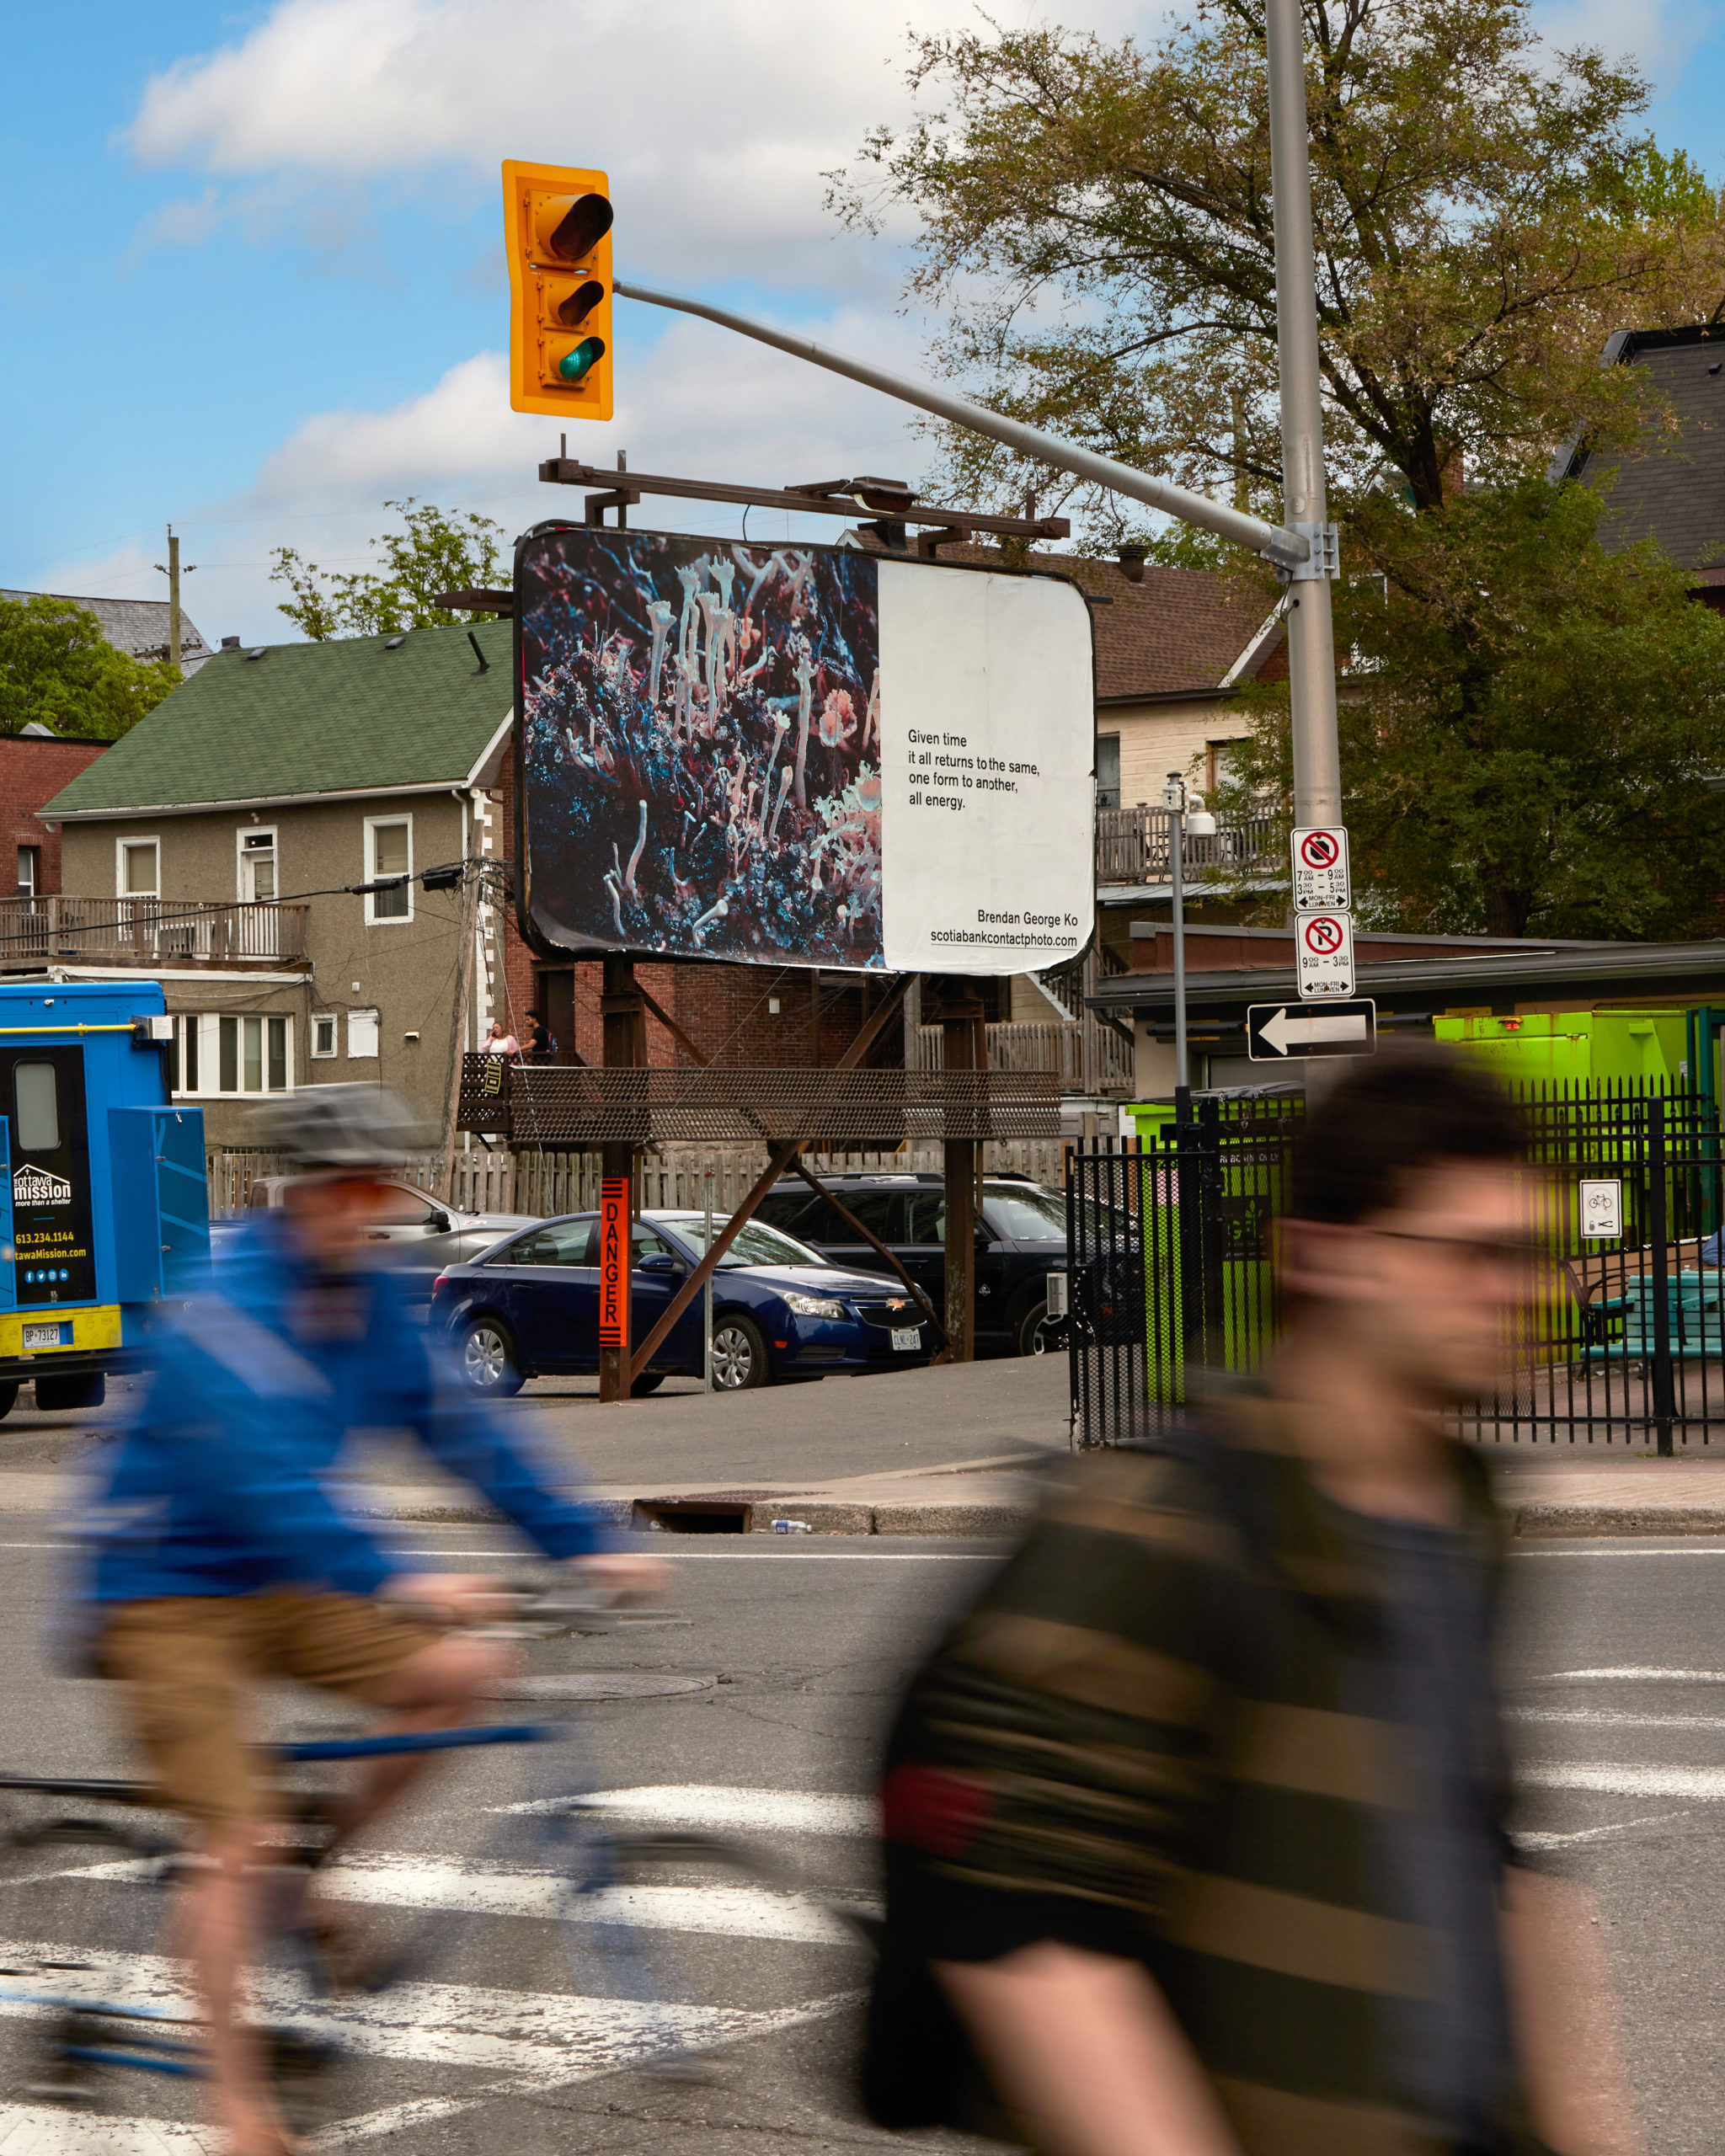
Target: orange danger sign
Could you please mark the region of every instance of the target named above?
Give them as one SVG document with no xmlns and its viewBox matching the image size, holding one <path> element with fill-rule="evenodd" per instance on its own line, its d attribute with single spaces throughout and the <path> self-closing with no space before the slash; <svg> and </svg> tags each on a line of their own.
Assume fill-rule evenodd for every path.
<svg viewBox="0 0 1725 2156">
<path fill-rule="evenodd" d="M 627 1348 L 629 1343 L 629 1246 L 630 1242 L 629 1184 L 628 1178 L 605 1178 L 601 1183 L 599 1237 L 599 1342 L 601 1348 Z"/>
</svg>

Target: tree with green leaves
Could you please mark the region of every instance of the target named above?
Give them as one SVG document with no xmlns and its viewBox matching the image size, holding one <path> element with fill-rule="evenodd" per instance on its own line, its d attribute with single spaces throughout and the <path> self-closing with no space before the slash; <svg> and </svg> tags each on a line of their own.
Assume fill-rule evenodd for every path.
<svg viewBox="0 0 1725 2156">
<path fill-rule="evenodd" d="M 1584 48 L 1552 54 L 1534 31 L 1530 0 L 1304 0 L 1322 372 L 1333 491 L 1343 501 L 1387 473 L 1422 512 L 1437 509 L 1461 472 L 1493 484 L 1539 468 L 1578 427 L 1626 440 L 1636 423 L 1637 371 L 1596 365 L 1610 331 L 1709 319 L 1725 302 L 1725 227 L 1716 195 L 1680 151 L 1668 157 L 1639 126 L 1648 88 L 1634 68 Z M 1243 488 L 1268 508 L 1279 498 L 1274 268 L 1263 0 L 1200 0 L 1196 16 L 1149 45 L 1044 27 L 946 33 L 915 40 L 911 72 L 921 109 L 905 131 L 874 133 L 851 170 L 832 175 L 834 204 L 853 222 L 914 219 L 919 235 L 906 297 L 943 319 L 938 357 L 981 400 L 1134 466 L 1212 493 Z M 991 443 L 944 430 L 945 481 L 960 499 L 1000 504 L 1049 481 Z M 1111 541 L 1126 536 L 1142 512 L 1065 481 L 1065 498 Z"/>
<path fill-rule="evenodd" d="M 1355 513 L 1354 547 L 1380 573 L 1348 578 L 1336 588 L 1337 647 L 1346 659 L 1338 712 L 1345 817 L 1353 846 L 1356 906 L 1369 926 L 1511 936 L 1650 939 L 1725 935 L 1725 802 L 1703 782 L 1725 771 L 1725 619 L 1687 596 L 1685 577 L 1649 543 L 1609 553 L 1596 536 L 1602 504 L 1589 488 L 1537 479 L 1461 494 L 1418 516 L 1400 499 L 1378 494 Z M 1247 691 L 1254 729 L 1214 803 L 1224 819 L 1268 797 L 1292 820 L 1286 684 Z"/>
<path fill-rule="evenodd" d="M 294 596 L 278 606 L 309 639 L 394 633 L 408 629 L 457 624 L 482 617 L 437 606 L 435 597 L 451 591 L 493 587 L 499 576 L 501 526 L 477 512 L 447 513 L 409 497 L 382 504 L 401 515 L 404 530 L 387 531 L 370 543 L 382 559 L 380 569 L 346 573 L 327 572 L 285 546 L 275 550 L 270 580 L 287 584 Z"/>
<path fill-rule="evenodd" d="M 26 599 L 0 600 L 0 733 L 13 736 L 34 722 L 63 737 L 109 741 L 122 736 L 180 683 L 180 673 L 165 660 L 136 659 L 109 643 L 97 616 L 70 599 L 34 594 Z"/>
</svg>

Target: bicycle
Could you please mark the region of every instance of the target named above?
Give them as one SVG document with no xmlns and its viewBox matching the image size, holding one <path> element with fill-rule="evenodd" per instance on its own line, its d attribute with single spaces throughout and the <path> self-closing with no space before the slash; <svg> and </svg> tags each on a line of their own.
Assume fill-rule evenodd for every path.
<svg viewBox="0 0 1725 2156">
<path fill-rule="evenodd" d="M 607 1817 L 583 1764 L 563 1768 L 578 1726 L 543 1721 L 478 1724 L 414 1736 L 315 1737 L 268 1748 L 287 1785 L 344 1764 L 410 1751 L 483 1764 L 506 1755 L 544 1762 L 548 1785 L 525 1796 L 482 1785 L 463 1806 L 478 1848 L 382 1854 L 365 1844 L 332 1849 L 328 1782 L 284 1789 L 282 1813 L 296 1849 L 273 1880 L 254 1996 L 280 2103 L 292 2129 L 335 2147 L 441 2122 L 509 2098 L 510 2156 L 532 2147 L 531 2125 L 556 2138 L 555 2091 L 591 2071 L 592 2059 L 682 2076 L 697 2071 L 703 2047 L 745 2016 L 704 2004 L 701 1919 L 741 1893 L 772 1922 L 798 1907 L 790 1882 L 753 1851 L 706 1833 L 628 1831 Z M 193 1860 L 151 1821 L 152 1792 L 132 1781 L 0 1774 L 0 1886 L 8 1907 L 41 1896 L 52 1917 L 46 1940 L 7 1940 L 0 1953 L 0 2100 L 40 2115 L 46 2146 L 67 2146 L 49 2122 L 72 2111 L 99 2123 L 76 2146 L 153 2150 L 191 2132 L 203 2067 L 199 2020 L 174 1957 L 151 1948 L 164 1887 Z M 682 1620 L 524 1598 L 509 1630 L 537 1641 Z M 394 1815 L 395 1838 L 441 1839 L 451 1806 L 428 1792 Z M 838 1908 L 810 1915 L 806 1931 L 867 1936 L 868 1918 Z M 679 1923 L 665 1925 L 655 1895 L 677 1901 Z M 364 1924 L 333 1921 L 359 1907 Z"/>
</svg>

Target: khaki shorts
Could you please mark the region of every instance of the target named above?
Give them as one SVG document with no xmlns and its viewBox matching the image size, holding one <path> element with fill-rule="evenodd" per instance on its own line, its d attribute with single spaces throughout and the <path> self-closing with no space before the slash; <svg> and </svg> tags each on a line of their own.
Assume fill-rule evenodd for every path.
<svg viewBox="0 0 1725 2156">
<path fill-rule="evenodd" d="M 270 1816 L 278 1808 L 248 1732 L 246 1694 L 258 1682 L 287 1678 L 372 1705 L 385 1680 L 436 1639 L 434 1631 L 394 1617 L 366 1599 L 339 1593 L 275 1591 L 242 1596 L 160 1598 L 116 1606 L 96 1646 L 101 1673 L 126 1682 L 131 1735 L 145 1757 L 163 1803 L 209 1829 Z"/>
</svg>

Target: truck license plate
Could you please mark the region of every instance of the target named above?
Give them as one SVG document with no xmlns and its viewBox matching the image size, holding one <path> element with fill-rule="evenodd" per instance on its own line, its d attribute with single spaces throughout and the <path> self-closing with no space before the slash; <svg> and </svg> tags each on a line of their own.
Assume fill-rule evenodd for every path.
<svg viewBox="0 0 1725 2156">
<path fill-rule="evenodd" d="M 24 1352 L 57 1348 L 61 1345 L 61 1326 L 57 1322 L 51 1324 L 25 1324 L 22 1329 L 22 1348 Z"/>
<path fill-rule="evenodd" d="M 894 1328 L 891 1332 L 891 1343 L 894 1350 L 915 1352 L 921 1348 L 920 1327 L 906 1328 Z"/>
</svg>

